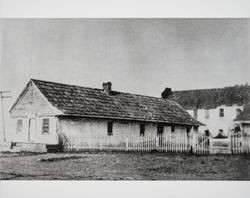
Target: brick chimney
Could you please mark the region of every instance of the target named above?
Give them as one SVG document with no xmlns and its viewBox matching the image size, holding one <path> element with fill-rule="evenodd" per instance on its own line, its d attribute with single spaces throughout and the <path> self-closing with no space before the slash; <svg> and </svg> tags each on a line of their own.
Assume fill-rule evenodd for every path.
<svg viewBox="0 0 250 198">
<path fill-rule="evenodd" d="M 171 88 L 167 88 L 169 87 L 165 88 L 165 90 L 163 91 L 161 95 L 163 99 L 167 99 L 171 94 L 172 92 Z"/>
<path fill-rule="evenodd" d="M 106 95 L 111 95 L 112 91 L 111 86 L 112 85 L 111 82 L 105 82 L 107 83 L 103 83 L 103 90 Z"/>
</svg>

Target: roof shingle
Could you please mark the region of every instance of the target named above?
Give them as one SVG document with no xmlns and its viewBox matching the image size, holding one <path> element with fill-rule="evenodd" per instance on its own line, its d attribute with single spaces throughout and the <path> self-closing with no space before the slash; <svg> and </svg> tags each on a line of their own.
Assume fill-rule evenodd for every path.
<svg viewBox="0 0 250 198">
<path fill-rule="evenodd" d="M 114 91 L 112 91 L 112 95 L 107 95 L 100 89 L 77 86 L 45 81 L 32 79 L 32 81 L 52 105 L 60 110 L 67 115 L 73 115 L 97 117 L 114 118 L 120 119 L 141 120 L 156 122 L 175 123 L 189 125 L 202 125 L 194 119 L 177 103 L 171 100 L 148 96 L 139 95 Z"/>
<path fill-rule="evenodd" d="M 246 84 L 246 85 L 235 86 L 222 88 L 212 89 L 187 90 L 179 91 L 173 91 L 171 95 L 167 99 L 173 100 L 179 103 L 183 108 L 188 109 L 193 109 L 197 108 L 210 109 L 215 108 L 222 105 L 231 106 L 235 104 L 242 105 L 248 102 L 250 97 L 250 86 Z"/>
</svg>

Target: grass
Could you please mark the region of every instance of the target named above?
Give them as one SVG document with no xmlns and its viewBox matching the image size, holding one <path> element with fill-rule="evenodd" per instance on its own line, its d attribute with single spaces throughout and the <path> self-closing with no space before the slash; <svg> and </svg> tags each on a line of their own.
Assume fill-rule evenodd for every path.
<svg viewBox="0 0 250 198">
<path fill-rule="evenodd" d="M 84 152 L 82 153 L 56 153 L 40 154 L 26 153 L 20 154 L 6 153 L 2 153 L 0 157 L 0 179 L 4 180 L 8 180 L 12 179 L 17 180 L 250 180 L 250 155 L 221 155 L 197 156 L 185 154 L 155 153 L 98 152 Z"/>
</svg>

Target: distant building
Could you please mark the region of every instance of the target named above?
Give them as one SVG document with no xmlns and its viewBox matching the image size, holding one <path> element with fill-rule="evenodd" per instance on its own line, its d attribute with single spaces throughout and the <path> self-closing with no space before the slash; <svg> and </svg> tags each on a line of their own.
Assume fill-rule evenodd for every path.
<svg viewBox="0 0 250 198">
<path fill-rule="evenodd" d="M 239 130 L 240 131 L 246 132 L 245 133 L 250 135 L 250 104 L 246 104 L 244 107 L 242 112 L 238 115 L 234 121 L 234 131 L 236 134 Z"/>
<path fill-rule="evenodd" d="M 250 85 L 244 85 L 236 86 L 213 89 L 188 90 L 180 91 L 174 91 L 166 98 L 173 100 L 177 102 L 191 115 L 199 121 L 205 124 L 207 126 L 200 127 L 200 130 L 206 132 L 210 132 L 214 137 L 218 135 L 221 136 L 228 136 L 232 128 L 233 128 L 234 120 L 241 112 L 245 104 L 248 103 L 250 96 Z"/>
<path fill-rule="evenodd" d="M 10 115 L 12 119 L 11 142 L 16 143 L 44 145 L 58 145 L 62 137 L 68 141 L 73 137 L 79 137 L 86 139 L 96 137 L 98 142 L 101 138 L 112 137 L 112 144 L 116 145 L 125 142 L 126 137 L 139 138 L 142 136 L 163 136 L 168 133 L 185 134 L 196 133 L 201 123 L 191 117 L 180 105 L 173 101 L 167 99 L 126 93 L 119 92 L 111 90 L 111 82 L 103 83 L 103 89 L 90 88 L 64 84 L 32 79 L 26 86 L 10 110 Z"/>
</svg>

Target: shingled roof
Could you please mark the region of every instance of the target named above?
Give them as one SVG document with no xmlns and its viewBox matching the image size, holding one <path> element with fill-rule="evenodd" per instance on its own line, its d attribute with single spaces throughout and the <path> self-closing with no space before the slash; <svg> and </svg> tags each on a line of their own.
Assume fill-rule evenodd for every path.
<svg viewBox="0 0 250 198">
<path fill-rule="evenodd" d="M 57 108 L 65 114 L 63 115 L 69 115 L 91 117 L 112 118 L 134 120 L 157 122 L 181 124 L 186 125 L 191 125 L 195 126 L 202 125 L 201 123 L 191 117 L 179 104 L 171 100 L 148 96 L 112 91 L 111 95 L 105 94 L 102 89 L 91 88 L 64 84 L 33 79 L 32 79 L 31 80 L 53 106 Z"/>
<path fill-rule="evenodd" d="M 221 88 L 213 89 L 205 89 L 193 90 L 173 91 L 172 93 L 168 98 L 168 99 L 173 100 L 179 103 L 183 108 L 188 109 L 202 108 L 207 109 L 215 108 L 222 105 L 231 106 L 235 104 L 240 105 L 242 105 L 248 102 L 250 97 L 250 86 L 246 84 L 247 85 L 238 85 L 230 87 Z"/>
</svg>

